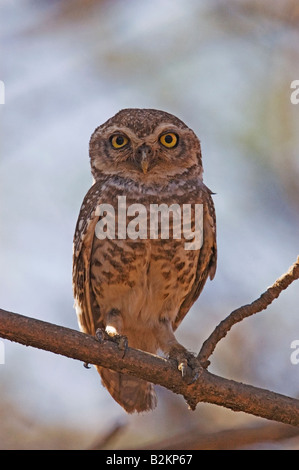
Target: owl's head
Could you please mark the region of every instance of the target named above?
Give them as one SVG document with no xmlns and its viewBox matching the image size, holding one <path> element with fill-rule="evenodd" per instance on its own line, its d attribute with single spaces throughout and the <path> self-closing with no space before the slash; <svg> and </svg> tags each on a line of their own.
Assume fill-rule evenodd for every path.
<svg viewBox="0 0 299 470">
<path fill-rule="evenodd" d="M 202 168 L 200 142 L 192 130 L 176 117 L 166 112 L 152 109 L 123 109 L 95 130 L 90 139 L 90 156 L 92 172 L 95 180 L 101 175 L 122 175 L 135 181 L 152 183 L 163 179 L 182 175 L 192 168 L 196 172 L 198 177 L 202 178 Z"/>
</svg>

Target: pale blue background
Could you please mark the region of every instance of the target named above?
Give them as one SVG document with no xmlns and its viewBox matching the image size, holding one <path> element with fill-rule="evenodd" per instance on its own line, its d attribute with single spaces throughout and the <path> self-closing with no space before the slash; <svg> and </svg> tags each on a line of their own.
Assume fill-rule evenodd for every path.
<svg viewBox="0 0 299 470">
<path fill-rule="evenodd" d="M 87 143 L 94 129 L 120 109 L 127 107 L 146 107 L 162 109 L 175 114 L 195 130 L 202 143 L 205 183 L 213 190 L 217 214 L 219 259 L 215 280 L 207 283 L 204 292 L 179 329 L 178 338 L 192 350 L 197 351 L 215 325 L 236 307 L 254 300 L 295 261 L 298 254 L 299 107 L 290 103 L 290 82 L 298 77 L 298 31 L 277 7 L 269 8 L 268 2 L 180 0 L 64 1 L 2 0 L 0 7 L 0 78 L 6 86 L 6 104 L 0 106 L 0 261 L 0 306 L 5 309 L 73 328 L 78 328 L 73 305 L 71 282 L 72 238 L 81 202 L 91 183 Z M 116 422 L 128 422 L 127 432 L 132 443 L 180 432 L 192 427 L 215 430 L 249 422 L 246 417 L 211 406 L 200 405 L 195 413 L 189 412 L 182 399 L 160 389 L 158 410 L 146 416 L 127 416 L 102 387 L 95 369 L 86 371 L 79 362 L 5 341 L 6 364 L 0 366 L 0 387 L 3 409 L 0 413 L 0 447 L 60 447 L 56 439 L 43 436 L 40 426 L 63 427 L 82 434 L 82 441 L 66 445 L 84 448 Z M 211 370 L 221 375 L 291 395 L 298 395 L 299 366 L 290 365 L 291 341 L 299 339 L 298 284 L 294 283 L 268 310 L 238 324 L 217 349 L 213 357 Z M 15 418 L 4 418 L 8 406 L 18 410 Z"/>
</svg>

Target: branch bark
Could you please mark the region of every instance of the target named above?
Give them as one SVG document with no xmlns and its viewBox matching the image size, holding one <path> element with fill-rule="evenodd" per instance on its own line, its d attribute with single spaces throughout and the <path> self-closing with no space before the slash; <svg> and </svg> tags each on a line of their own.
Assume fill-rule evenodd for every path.
<svg viewBox="0 0 299 470">
<path fill-rule="evenodd" d="M 154 383 L 162 385 L 175 393 L 183 395 L 190 407 L 194 409 L 198 402 L 207 402 L 226 407 L 236 411 L 242 411 L 254 415 L 299 427 L 299 400 L 259 388 L 229 380 L 215 375 L 204 369 L 195 383 L 188 385 L 182 378 L 175 364 L 168 360 L 130 347 L 123 358 L 123 352 L 119 350 L 116 344 L 110 341 L 101 344 L 92 336 L 67 328 L 0 309 L 0 337 L 26 345 L 45 350 L 84 362 L 109 368 L 121 372 L 139 377 Z"/>
</svg>

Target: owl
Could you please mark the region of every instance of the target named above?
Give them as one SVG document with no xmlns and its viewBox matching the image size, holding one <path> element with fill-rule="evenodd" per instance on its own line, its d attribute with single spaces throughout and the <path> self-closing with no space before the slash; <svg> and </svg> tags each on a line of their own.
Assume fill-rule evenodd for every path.
<svg viewBox="0 0 299 470">
<path fill-rule="evenodd" d="M 128 346 L 155 354 L 159 353 L 176 361 L 183 375 L 192 363 L 192 354 L 176 340 L 174 332 L 200 294 L 208 277 L 213 280 L 216 268 L 216 225 L 215 212 L 210 190 L 204 184 L 200 142 L 194 132 L 178 118 L 166 112 L 153 109 L 123 109 L 95 130 L 90 139 L 89 150 L 93 184 L 83 200 L 75 230 L 73 250 L 73 286 L 76 311 L 80 328 L 83 332 L 93 335 L 100 332 L 118 343 L 123 348 L 127 338 Z M 138 378 L 97 366 L 103 384 L 114 398 L 128 413 L 148 411 L 155 408 L 157 400 L 153 384 Z M 196 208 L 201 208 L 200 225 L 201 243 L 189 248 L 182 226 L 189 224 L 189 235 L 195 234 Z M 169 224 L 163 237 L 161 226 L 163 217 L 152 209 L 165 208 Z M 185 213 L 191 217 L 183 223 L 182 217 Z M 177 235 L 180 227 L 182 236 Z"/>
</svg>

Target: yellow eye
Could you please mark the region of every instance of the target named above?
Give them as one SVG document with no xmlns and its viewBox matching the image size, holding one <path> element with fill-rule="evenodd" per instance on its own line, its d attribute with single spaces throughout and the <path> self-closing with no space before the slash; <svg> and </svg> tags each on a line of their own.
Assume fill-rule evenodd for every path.
<svg viewBox="0 0 299 470">
<path fill-rule="evenodd" d="M 117 134 L 111 137 L 111 142 L 112 146 L 116 149 L 119 149 L 125 146 L 129 141 L 129 140 L 126 136 L 119 134 Z"/>
<path fill-rule="evenodd" d="M 178 137 L 176 134 L 172 133 L 165 133 L 167 134 L 163 134 L 160 138 L 160 143 L 161 141 L 162 145 L 168 148 L 172 148 L 176 146 L 178 142 Z"/>
</svg>

